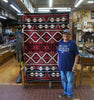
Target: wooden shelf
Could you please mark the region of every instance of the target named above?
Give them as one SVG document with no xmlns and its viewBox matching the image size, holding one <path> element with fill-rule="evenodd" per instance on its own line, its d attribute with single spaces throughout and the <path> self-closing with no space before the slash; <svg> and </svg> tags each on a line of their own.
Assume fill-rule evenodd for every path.
<svg viewBox="0 0 94 100">
<path fill-rule="evenodd" d="M 4 52 L 0 57 L 0 65 L 12 58 L 15 54 L 15 52 L 7 51 L 9 52 Z"/>
</svg>

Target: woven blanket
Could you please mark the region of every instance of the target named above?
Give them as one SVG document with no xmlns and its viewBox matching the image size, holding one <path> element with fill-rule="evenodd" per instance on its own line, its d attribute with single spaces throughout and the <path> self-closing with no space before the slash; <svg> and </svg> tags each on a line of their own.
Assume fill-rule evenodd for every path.
<svg viewBox="0 0 94 100">
<path fill-rule="evenodd" d="M 69 28 L 69 14 L 67 13 L 65 14 L 25 14 L 23 18 L 24 22 L 24 54 L 25 72 L 25 77 L 26 81 L 37 80 L 50 80 L 55 81 L 60 80 L 60 73 L 58 69 L 58 63 L 57 59 L 58 54 L 56 52 L 57 47 L 58 43 L 58 42 L 62 40 L 62 31 L 67 28 Z"/>
</svg>

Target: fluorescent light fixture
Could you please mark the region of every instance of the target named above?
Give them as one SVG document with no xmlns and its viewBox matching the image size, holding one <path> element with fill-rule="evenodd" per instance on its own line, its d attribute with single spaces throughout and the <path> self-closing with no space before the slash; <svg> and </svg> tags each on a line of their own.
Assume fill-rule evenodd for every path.
<svg viewBox="0 0 94 100">
<path fill-rule="evenodd" d="M 20 13 L 16 15 L 22 16 L 25 14 Z"/>
<path fill-rule="evenodd" d="M 55 7 L 57 8 L 38 8 L 38 10 L 49 10 L 53 9 L 58 10 L 62 10 L 62 9 L 66 10 L 70 9 L 71 11 L 71 8 L 67 8 L 61 7 L 63 8 L 59 8 Z"/>
<path fill-rule="evenodd" d="M 62 10 L 71 10 L 71 8 L 55 8 L 53 9 Z"/>
<path fill-rule="evenodd" d="M 14 5 L 10 4 L 11 7 L 18 12 L 21 13 L 21 11 L 17 9 Z"/>
<path fill-rule="evenodd" d="M 59 8 L 55 7 L 57 8 L 38 8 L 38 11 L 42 12 L 40 11 L 45 12 L 49 12 L 50 10 L 54 10 L 54 9 L 58 11 L 59 12 L 65 12 L 63 11 L 67 12 L 70 12 L 71 10 L 71 8 L 64 8 L 66 7 Z"/>
<path fill-rule="evenodd" d="M 57 11 L 64 12 L 70 12 L 71 10 L 71 8 L 57 8 Z"/>
<path fill-rule="evenodd" d="M 68 8 L 53 8 L 59 10 L 65 9 L 66 10 Z"/>
<path fill-rule="evenodd" d="M 87 1 L 87 3 L 94 3 L 94 1 Z"/>
<path fill-rule="evenodd" d="M 72 10 L 65 9 L 67 10 L 61 9 L 56 11 L 61 12 L 70 12 Z"/>
<path fill-rule="evenodd" d="M 53 1 L 54 0 L 49 0 L 49 7 L 52 7 Z"/>
<path fill-rule="evenodd" d="M 8 3 L 8 0 L 2 0 L 7 3 Z"/>
<path fill-rule="evenodd" d="M 46 10 L 53 9 L 51 8 L 38 8 L 38 10 L 44 10 L 45 9 Z"/>
<path fill-rule="evenodd" d="M 8 19 L 6 17 L 0 16 L 0 18 L 4 19 Z"/>
<path fill-rule="evenodd" d="M 83 1 L 84 0 L 79 0 L 75 5 L 75 7 L 78 7 Z"/>
<path fill-rule="evenodd" d="M 39 9 L 38 11 L 42 12 L 40 11 L 45 12 L 49 12 L 51 10 L 47 9 L 49 10 L 45 9 Z"/>
<path fill-rule="evenodd" d="M 42 12 L 40 11 L 45 12 L 49 12 L 51 10 L 56 10 L 60 12 L 65 12 L 63 11 L 68 12 L 72 11 L 71 10 L 71 8 L 58 9 L 54 8 L 55 9 L 38 9 L 38 11 Z"/>
</svg>

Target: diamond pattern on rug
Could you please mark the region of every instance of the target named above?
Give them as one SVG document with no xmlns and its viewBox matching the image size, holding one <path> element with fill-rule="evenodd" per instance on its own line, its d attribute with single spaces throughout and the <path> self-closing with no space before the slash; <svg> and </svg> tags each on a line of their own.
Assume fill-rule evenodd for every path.
<svg viewBox="0 0 94 100">
<path fill-rule="evenodd" d="M 47 62 L 52 58 L 48 55 L 50 54 L 47 54 L 43 57 L 46 62 Z"/>
<path fill-rule="evenodd" d="M 35 61 L 33 62 L 38 62 L 38 61 L 40 58 L 38 54 L 33 54 L 35 55 L 31 58 Z"/>
<path fill-rule="evenodd" d="M 47 31 L 45 34 L 44 33 L 42 37 L 44 41 L 45 40 L 46 42 L 50 41 L 48 40 L 52 38 L 51 37 L 49 33 Z"/>
<path fill-rule="evenodd" d="M 58 43 L 62 38 L 62 36 L 60 32 L 56 32 L 54 36 L 54 38 Z"/>
<path fill-rule="evenodd" d="M 35 33 L 30 37 L 34 40 L 32 41 L 38 41 L 39 37 L 37 33 Z"/>
</svg>

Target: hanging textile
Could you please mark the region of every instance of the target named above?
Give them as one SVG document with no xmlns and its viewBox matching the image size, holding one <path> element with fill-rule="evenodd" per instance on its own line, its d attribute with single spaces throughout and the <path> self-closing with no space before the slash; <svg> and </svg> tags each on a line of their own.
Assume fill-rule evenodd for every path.
<svg viewBox="0 0 94 100">
<path fill-rule="evenodd" d="M 58 54 L 56 52 L 57 46 L 59 41 L 62 40 L 62 31 L 67 28 L 69 28 L 69 15 L 68 13 L 65 13 L 61 14 L 25 14 L 23 18 L 24 24 L 24 54 L 25 72 L 25 80 L 27 81 L 42 80 L 47 81 L 51 80 L 52 81 L 56 81 L 60 80 L 60 73 L 58 69 L 58 60 L 57 62 Z"/>
</svg>

